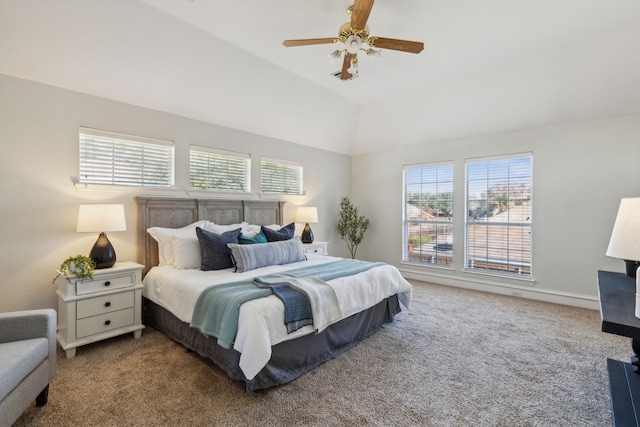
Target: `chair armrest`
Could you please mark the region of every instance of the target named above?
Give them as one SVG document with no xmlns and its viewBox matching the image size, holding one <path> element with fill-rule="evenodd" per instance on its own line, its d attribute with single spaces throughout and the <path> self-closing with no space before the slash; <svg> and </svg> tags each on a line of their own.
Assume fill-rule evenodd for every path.
<svg viewBox="0 0 640 427">
<path fill-rule="evenodd" d="M 0 313 L 0 343 L 10 342 L 35 338 L 47 338 L 49 341 L 49 357 L 51 365 L 50 377 L 52 378 L 55 373 L 56 362 L 56 338 L 57 314 L 55 310 L 51 309 L 38 309 L 36 310 L 30 310 L 14 312 Z"/>
</svg>

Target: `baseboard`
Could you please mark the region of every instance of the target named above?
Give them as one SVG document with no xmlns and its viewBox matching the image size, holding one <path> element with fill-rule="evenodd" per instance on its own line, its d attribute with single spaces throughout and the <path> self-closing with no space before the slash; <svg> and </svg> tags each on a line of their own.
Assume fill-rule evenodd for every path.
<svg viewBox="0 0 640 427">
<path fill-rule="evenodd" d="M 596 310 L 599 310 L 599 301 L 597 297 L 593 296 L 562 292 L 545 289 L 540 289 L 522 285 L 488 280 L 471 277 L 454 277 L 449 274 L 434 272 L 426 272 L 400 267 L 399 269 L 404 278 L 449 286 L 493 293 L 541 301 L 578 307 Z"/>
</svg>

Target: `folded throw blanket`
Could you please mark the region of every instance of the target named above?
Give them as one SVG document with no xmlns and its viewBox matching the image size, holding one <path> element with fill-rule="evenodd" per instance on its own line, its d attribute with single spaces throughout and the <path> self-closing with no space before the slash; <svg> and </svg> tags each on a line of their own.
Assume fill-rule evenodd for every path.
<svg viewBox="0 0 640 427">
<path fill-rule="evenodd" d="M 255 286 L 251 279 L 219 285 L 215 285 L 205 289 L 197 298 L 190 326 L 209 336 L 214 336 L 218 338 L 217 343 L 224 348 L 231 349 L 237 332 L 239 309 L 243 303 L 254 299 L 272 295 L 271 289 L 262 289 Z"/>
<path fill-rule="evenodd" d="M 205 335 L 217 337 L 217 342 L 222 348 L 231 349 L 237 332 L 240 306 L 245 302 L 255 299 L 271 295 L 271 290 L 257 287 L 252 279 L 207 287 L 197 298 L 190 326 L 199 330 Z M 337 278 L 357 274 L 385 263 L 373 263 L 357 260 L 344 259 L 314 266 L 305 267 L 289 271 L 288 274 L 300 278 L 309 278 L 314 277 L 322 281 L 327 281 Z M 325 323 L 321 318 L 319 324 Z"/>
<path fill-rule="evenodd" d="M 292 301 L 283 300 L 285 307 L 285 321 L 289 333 L 298 329 L 297 322 L 307 323 L 307 316 L 311 314 L 311 322 L 319 333 L 329 325 L 342 317 L 343 313 L 340 302 L 334 289 L 324 281 L 314 277 L 303 278 L 287 273 L 282 273 L 261 277 L 254 278 L 254 282 L 258 286 L 263 287 L 267 286 L 271 287 L 276 286 L 280 292 L 287 286 L 295 292 L 285 291 L 284 295 L 293 297 Z M 287 320 L 286 312 L 291 310 L 291 317 Z M 300 300 L 300 292 L 304 298 Z"/>
<path fill-rule="evenodd" d="M 288 334 L 308 324 L 313 324 L 317 332 L 321 332 L 329 325 L 342 318 L 345 314 L 335 290 L 325 281 L 360 273 L 385 263 L 373 263 L 351 259 L 345 259 L 315 267 L 298 269 L 283 273 L 279 273 L 255 278 L 254 282 L 258 287 L 275 286 L 274 293 L 282 300 L 285 307 L 285 320 Z M 301 299 L 299 291 L 307 298 Z M 290 288 L 298 292 L 288 291 L 286 287 Z M 286 317 L 288 311 L 291 317 Z M 311 310 L 311 317 L 308 310 Z"/>
<path fill-rule="evenodd" d="M 284 320 L 289 334 L 307 325 L 313 324 L 313 314 L 309 298 L 304 292 L 294 289 L 288 282 L 276 283 L 266 283 L 257 278 L 253 280 L 257 287 L 266 288 L 270 288 L 274 294 L 281 300 L 284 306 L 285 316 Z"/>
</svg>

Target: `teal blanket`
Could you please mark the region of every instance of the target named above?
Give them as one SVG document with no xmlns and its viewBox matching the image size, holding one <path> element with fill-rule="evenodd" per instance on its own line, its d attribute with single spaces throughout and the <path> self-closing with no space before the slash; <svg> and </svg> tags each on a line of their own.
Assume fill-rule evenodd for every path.
<svg viewBox="0 0 640 427">
<path fill-rule="evenodd" d="M 237 332 L 239 311 L 241 305 L 245 302 L 255 299 L 272 295 L 271 289 L 256 287 L 253 278 L 245 280 L 218 285 L 214 285 L 207 288 L 200 294 L 196 302 L 190 326 L 197 329 L 207 336 L 217 337 L 217 342 L 222 348 L 231 349 Z M 350 259 L 344 259 L 327 263 L 291 270 L 286 273 L 303 278 L 317 278 L 324 281 L 357 274 L 378 266 L 384 265 L 384 263 L 374 263 Z M 264 276 L 260 279 L 267 281 L 269 276 Z"/>
</svg>

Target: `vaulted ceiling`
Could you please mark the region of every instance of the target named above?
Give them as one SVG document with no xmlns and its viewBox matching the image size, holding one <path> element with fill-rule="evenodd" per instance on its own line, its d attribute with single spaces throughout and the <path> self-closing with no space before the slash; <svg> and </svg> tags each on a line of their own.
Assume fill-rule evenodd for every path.
<svg viewBox="0 0 640 427">
<path fill-rule="evenodd" d="M 640 112 L 640 0 L 376 0 L 368 22 L 372 35 L 422 41 L 426 48 L 418 55 L 386 50 L 375 61 L 360 54 L 359 78 L 344 82 L 330 75 L 341 67 L 328 61 L 327 54 L 336 48 L 330 45 L 284 48 L 283 39 L 335 37 L 341 24 L 347 22 L 348 0 L 0 0 L 0 73 L 31 80 L 309 146 L 347 154 L 358 154 L 407 145 L 446 141 L 471 136 Z"/>
</svg>

